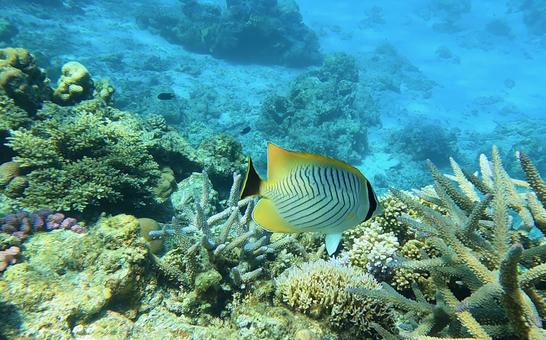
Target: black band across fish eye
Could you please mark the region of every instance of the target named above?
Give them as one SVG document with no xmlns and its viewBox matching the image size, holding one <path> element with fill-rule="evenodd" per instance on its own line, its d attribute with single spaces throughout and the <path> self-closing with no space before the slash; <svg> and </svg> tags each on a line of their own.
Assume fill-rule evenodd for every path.
<svg viewBox="0 0 546 340">
<path fill-rule="evenodd" d="M 364 220 L 365 221 L 369 220 L 372 216 L 377 207 L 378 202 L 377 202 L 372 188 L 370 182 L 366 180 L 368 195 L 369 209 L 366 216 Z"/>
</svg>

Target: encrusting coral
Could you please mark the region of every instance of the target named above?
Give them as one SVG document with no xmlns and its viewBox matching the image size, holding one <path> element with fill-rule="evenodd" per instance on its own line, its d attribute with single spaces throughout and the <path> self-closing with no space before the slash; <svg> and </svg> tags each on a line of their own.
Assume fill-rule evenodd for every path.
<svg viewBox="0 0 546 340">
<path fill-rule="evenodd" d="M 359 286 L 372 290 L 380 289 L 380 286 L 372 276 L 360 268 L 341 263 L 335 260 L 326 261 L 321 259 L 291 267 L 275 279 L 276 293 L 279 299 L 289 306 L 316 319 L 325 319 L 334 329 L 343 330 L 346 335 L 370 338 L 374 332 L 370 326 L 374 323 L 379 323 L 385 327 L 393 328 L 393 318 L 387 305 L 377 302 L 370 298 L 347 293 L 347 287 Z"/>
<path fill-rule="evenodd" d="M 400 220 L 415 230 L 418 236 L 424 238 L 438 250 L 440 255 L 420 260 L 398 260 L 397 267 L 428 272 L 433 280 L 437 295 L 436 304 L 427 302 L 420 290 L 413 286 L 416 299 L 412 300 L 399 294 L 389 284 L 383 283 L 384 290 L 371 290 L 367 288 L 351 288 L 353 293 L 392 303 L 401 310 L 410 313 L 417 319 L 419 326 L 412 331 L 410 336 L 494 338 L 505 337 L 527 339 L 542 339 L 546 336 L 541 317 L 545 315 L 544 292 L 536 284 L 546 278 L 546 267 L 541 260 L 537 266 L 535 259 L 544 259 L 546 253 L 544 245 L 534 245 L 527 241 L 526 231 L 537 225 L 529 211 L 530 202 L 526 198 L 540 193 L 541 187 L 538 172 L 531 168 L 530 161 L 520 154 L 520 160 L 530 179 L 530 183 L 511 179 L 503 168 L 498 150 L 494 146 L 491 162 L 483 154 L 480 158 L 480 176 L 462 170 L 453 159 L 454 176 L 445 177 L 431 164 L 432 173 L 435 181 L 434 190 L 422 193 L 420 199 L 395 190 L 394 195 L 420 214 L 418 219 L 402 216 Z M 379 325 L 375 325 L 376 330 L 388 338 L 397 338 Z M 446 212 L 442 213 L 422 202 L 427 200 L 442 207 Z M 534 187 L 538 192 L 529 191 Z M 513 218 L 513 214 L 517 215 L 520 219 Z"/>
</svg>

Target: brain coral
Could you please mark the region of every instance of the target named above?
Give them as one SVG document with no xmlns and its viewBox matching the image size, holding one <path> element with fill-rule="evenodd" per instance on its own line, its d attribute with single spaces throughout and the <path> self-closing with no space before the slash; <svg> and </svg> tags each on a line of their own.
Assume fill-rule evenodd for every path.
<svg viewBox="0 0 546 340">
<path fill-rule="evenodd" d="M 31 128 L 13 131 L 8 144 L 16 154 L 14 160 L 27 172 L 28 186 L 15 201 L 22 207 L 30 210 L 45 207 L 53 210 L 87 212 L 94 208 L 109 211 L 113 209 L 132 209 L 155 203 L 154 188 L 160 177 L 159 165 L 155 162 L 141 138 L 142 130 L 139 129 L 138 120 L 130 114 L 119 111 L 105 105 L 102 101 L 94 100 L 72 107 L 63 108 L 50 103 L 40 111 L 40 115 L 49 118 L 35 123 Z"/>
<path fill-rule="evenodd" d="M 8 96 L 14 100 L 16 105 L 32 113 L 36 111 L 41 105 L 42 101 L 49 98 L 51 94 L 51 90 L 49 87 L 49 82 L 44 71 L 37 66 L 34 58 L 27 50 L 20 48 L 6 48 L 0 50 L 0 92 L 5 92 Z"/>
<path fill-rule="evenodd" d="M 380 286 L 372 276 L 359 268 L 342 265 L 333 261 L 318 260 L 313 262 L 308 262 L 290 268 L 281 274 L 276 280 L 276 294 L 284 303 L 297 310 L 318 319 L 326 319 L 333 328 L 347 330 L 347 334 L 362 336 L 368 338 L 372 337 L 371 323 L 378 323 L 388 328 L 392 328 L 392 318 L 388 305 L 375 303 L 372 299 L 364 298 L 346 292 L 347 288 L 357 286 L 364 286 L 371 289 L 380 289 Z"/>
<path fill-rule="evenodd" d="M 92 98 L 94 89 L 94 83 L 88 70 L 80 63 L 73 61 L 63 65 L 61 78 L 59 79 L 57 87 L 54 91 L 53 96 L 53 101 L 61 105 L 72 105 L 86 99 Z"/>
</svg>

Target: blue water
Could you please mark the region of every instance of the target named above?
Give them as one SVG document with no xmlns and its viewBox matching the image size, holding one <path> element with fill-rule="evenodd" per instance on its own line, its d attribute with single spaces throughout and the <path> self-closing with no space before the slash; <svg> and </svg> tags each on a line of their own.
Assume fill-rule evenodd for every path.
<svg viewBox="0 0 546 340">
<path fill-rule="evenodd" d="M 475 166 L 479 153 L 489 151 L 493 143 L 500 147 L 508 163 L 513 162 L 513 152 L 523 146 L 543 171 L 546 167 L 543 145 L 546 138 L 544 107 L 546 103 L 546 11 L 540 1 L 454 1 L 442 0 L 386 1 L 327 1 L 299 0 L 298 4 L 304 23 L 317 34 L 322 54 L 346 52 L 357 60 L 360 76 L 358 95 L 372 96 L 379 114 L 379 123 L 368 127 L 368 150 L 356 164 L 383 191 L 391 186 L 410 187 L 428 183 L 423 159 L 430 158 L 444 168 L 450 155 L 469 167 Z M 235 62 L 192 51 L 139 24 L 137 17 L 157 13 L 175 13 L 180 10 L 178 1 L 1 1 L 2 16 L 8 17 L 19 27 L 19 33 L 9 42 L 2 42 L 2 46 L 22 46 L 35 54 L 54 84 L 64 63 L 76 59 L 88 68 L 95 79 L 108 78 L 116 88 L 115 106 L 144 115 L 160 112 L 183 132 L 189 121 L 203 121 L 210 130 L 231 133 L 239 139 L 246 151 L 264 164 L 266 140 L 275 139 L 268 135 L 268 127 L 259 126 L 262 102 L 271 94 L 286 95 L 291 80 L 321 66 L 293 67 Z M 180 100 L 162 102 L 155 99 L 158 92 L 174 92 L 178 98 L 193 101 L 204 87 L 213 98 L 208 104 L 208 114 L 187 117 Z M 380 90 L 370 85 L 375 79 L 394 77 L 401 83 L 396 91 Z M 397 56 L 386 62 L 373 63 L 374 51 L 385 45 L 390 46 Z M 415 131 L 421 138 L 409 144 L 403 142 L 408 131 Z M 439 146 L 437 151 L 425 148 L 417 158 L 415 148 L 427 143 Z M 249 125 L 251 132 L 244 135 L 237 133 Z M 207 1 L 224 6 L 224 1 Z M 184 71 L 188 66 L 197 72 Z"/>
</svg>

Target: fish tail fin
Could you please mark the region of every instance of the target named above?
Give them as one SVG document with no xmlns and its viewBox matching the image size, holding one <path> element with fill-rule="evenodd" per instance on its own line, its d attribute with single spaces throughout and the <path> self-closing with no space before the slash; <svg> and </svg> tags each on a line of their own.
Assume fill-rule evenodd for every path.
<svg viewBox="0 0 546 340">
<path fill-rule="evenodd" d="M 263 182 L 256 170 L 250 157 L 248 161 L 248 166 L 243 186 L 241 193 L 241 199 L 246 197 L 258 195 L 260 194 L 260 188 Z"/>
</svg>

